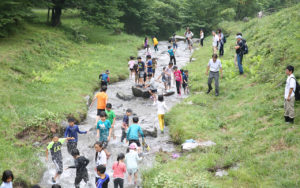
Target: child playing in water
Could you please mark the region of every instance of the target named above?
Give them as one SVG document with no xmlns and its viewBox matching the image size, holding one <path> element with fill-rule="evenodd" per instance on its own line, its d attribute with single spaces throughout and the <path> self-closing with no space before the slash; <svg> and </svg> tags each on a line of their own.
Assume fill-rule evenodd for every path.
<svg viewBox="0 0 300 188">
<path fill-rule="evenodd" d="M 91 107 L 95 101 L 96 99 L 97 101 L 97 110 L 96 125 L 98 122 L 100 117 L 100 113 L 103 112 L 105 112 L 106 104 L 108 99 L 108 95 L 106 93 L 107 88 L 108 87 L 105 86 L 101 87 L 101 92 L 98 92 L 95 96 L 90 106 L 91 109 Z"/>
<path fill-rule="evenodd" d="M 132 110 L 131 109 L 128 109 L 127 108 L 126 113 L 123 118 L 122 128 L 121 126 L 122 132 L 121 141 L 123 144 L 124 139 L 126 139 L 126 132 L 129 127 L 129 117 L 131 116 L 132 112 Z"/>
<path fill-rule="evenodd" d="M 103 73 L 99 75 L 99 79 L 101 80 L 101 88 L 103 86 L 107 86 L 109 81 L 109 74 L 110 74 L 109 70 L 106 70 L 105 73 Z"/>
<path fill-rule="evenodd" d="M 100 120 L 98 121 L 96 129 L 97 129 L 97 138 L 98 138 L 100 142 L 102 142 L 105 153 L 109 158 L 110 154 L 106 149 L 106 148 L 111 137 L 111 133 L 112 129 L 111 130 L 111 125 L 110 121 L 106 119 L 106 114 L 105 112 L 101 112 L 100 115 Z"/>
<path fill-rule="evenodd" d="M 75 125 L 75 119 L 73 118 L 69 118 L 68 121 L 69 125 L 66 129 L 64 136 L 65 138 L 69 137 L 73 137 L 76 138 L 72 140 L 68 140 L 67 145 L 67 149 L 69 154 L 71 154 L 71 152 L 73 149 L 77 149 L 78 138 L 78 134 L 76 133 L 83 134 L 87 134 L 87 131 L 80 131 L 78 125 Z"/>
<path fill-rule="evenodd" d="M 180 71 L 181 70 L 178 70 L 177 66 L 174 66 L 174 78 L 176 82 L 177 93 L 180 98 L 181 94 L 181 89 L 182 79 L 182 75 Z"/>
<path fill-rule="evenodd" d="M 115 161 L 112 167 L 113 171 L 114 184 L 114 188 L 119 188 L 117 187 L 123 188 L 124 184 L 124 175 L 126 172 L 126 166 L 124 162 L 125 158 L 125 155 L 122 153 L 120 153 L 117 158 L 117 159 L 116 163 Z"/>
<path fill-rule="evenodd" d="M 158 118 L 161 131 L 161 133 L 164 133 L 164 115 L 165 113 L 168 109 L 164 101 L 164 97 L 163 95 L 159 95 L 158 97 L 157 110 Z"/>
<path fill-rule="evenodd" d="M 170 91 L 171 87 L 171 83 L 173 71 L 173 63 L 170 62 L 167 68 L 166 69 L 166 75 L 167 85 Z"/>
<path fill-rule="evenodd" d="M 97 166 L 97 173 L 99 177 L 99 178 L 96 183 L 96 187 L 99 188 L 108 188 L 108 184 L 110 180 L 109 175 L 105 173 L 106 169 L 106 167 L 102 165 L 98 165 L 100 166 Z"/>
<path fill-rule="evenodd" d="M 183 81 L 182 85 L 184 89 L 184 94 L 188 94 L 189 93 L 188 86 L 188 70 L 184 70 Z"/>
<path fill-rule="evenodd" d="M 128 174 L 128 183 L 131 184 L 132 176 L 133 174 L 134 176 L 134 182 L 135 186 L 137 184 L 138 174 L 138 161 L 140 161 L 143 159 L 139 157 L 137 151 L 136 152 L 137 146 L 137 144 L 135 143 L 131 143 L 129 147 L 129 154 L 128 152 L 125 156 L 125 161 L 127 169 Z"/>
<path fill-rule="evenodd" d="M 155 72 L 157 65 L 157 58 L 152 58 L 152 67 L 153 77 L 155 77 Z"/>
<path fill-rule="evenodd" d="M 170 61 L 171 63 L 173 59 L 174 65 L 176 65 L 176 63 L 175 53 L 174 49 L 171 48 L 171 46 L 168 46 L 168 53 L 170 57 Z"/>
<path fill-rule="evenodd" d="M 167 82 L 167 78 L 168 80 L 167 76 L 168 76 L 166 72 L 166 67 L 163 67 L 163 70 L 161 74 L 157 79 L 158 82 L 161 77 L 162 79 L 162 81 L 159 81 L 164 83 L 165 91 L 169 90 L 168 89 L 168 85 L 169 86 Z"/>
<path fill-rule="evenodd" d="M 109 120 L 111 124 L 112 134 L 113 139 L 116 139 L 114 132 L 114 129 L 116 118 L 115 112 L 112 110 L 110 109 L 112 109 L 112 105 L 111 103 L 107 103 L 106 107 L 106 111 L 105 111 L 107 115 L 107 119 Z"/>
<path fill-rule="evenodd" d="M 158 51 L 158 41 L 156 37 L 154 36 L 152 37 L 153 41 L 154 47 L 155 52 Z"/>
<path fill-rule="evenodd" d="M 13 188 L 13 184 L 12 183 L 14 179 L 14 176 L 11 170 L 5 170 L 3 173 L 2 177 L 1 181 L 2 179 L 2 183 L 0 187 L 1 188 Z"/>
<path fill-rule="evenodd" d="M 107 163 L 107 157 L 104 151 L 103 144 L 101 142 L 97 141 L 94 145 L 94 148 L 96 152 L 95 157 L 95 159 L 96 167 L 100 165 L 102 165 L 106 167 Z M 96 174 L 95 182 L 97 183 L 97 182 L 99 178 L 98 174 L 97 173 L 97 168 L 95 168 Z"/>
<path fill-rule="evenodd" d="M 149 84 L 145 86 L 145 88 L 150 87 L 150 88 L 149 92 L 153 98 L 153 105 L 157 104 L 156 103 L 156 100 L 157 86 L 155 82 L 155 80 L 152 73 L 149 73 L 148 75 L 150 79 L 150 83 Z"/>
<path fill-rule="evenodd" d="M 63 170 L 62 154 L 61 151 L 62 144 L 67 140 L 75 139 L 73 137 L 61 138 L 58 137 L 58 135 L 54 135 L 52 142 L 49 143 L 46 150 L 46 161 L 48 161 L 48 150 L 50 150 L 51 154 L 52 160 L 56 167 L 56 171 L 57 171 L 54 177 L 52 177 L 52 182 L 55 183 L 56 183 L 57 178 L 62 174 Z"/>
<path fill-rule="evenodd" d="M 134 69 L 135 61 L 133 56 L 130 56 L 130 62 L 129 60 L 128 65 L 130 73 L 130 78 L 132 78 L 132 76 L 135 72 Z"/>
<path fill-rule="evenodd" d="M 142 146 L 141 145 L 139 139 L 139 133 L 141 136 L 144 143 L 144 134 L 140 126 L 139 124 L 138 126 L 139 118 L 137 117 L 133 117 L 133 124 L 129 126 L 129 128 L 127 132 L 127 139 L 129 142 L 129 146 L 132 143 L 136 143 L 138 147 Z M 137 148 L 139 149 L 141 148 Z"/>
<path fill-rule="evenodd" d="M 80 156 L 80 153 L 78 149 L 73 149 L 72 152 L 72 157 L 73 155 L 75 165 L 69 166 L 66 170 L 69 168 L 76 168 L 75 188 L 79 188 L 80 187 L 80 183 L 83 179 L 84 180 L 86 184 L 89 180 L 87 168 L 86 168 L 89 163 L 89 160 L 84 157 L 85 156 Z"/>
</svg>

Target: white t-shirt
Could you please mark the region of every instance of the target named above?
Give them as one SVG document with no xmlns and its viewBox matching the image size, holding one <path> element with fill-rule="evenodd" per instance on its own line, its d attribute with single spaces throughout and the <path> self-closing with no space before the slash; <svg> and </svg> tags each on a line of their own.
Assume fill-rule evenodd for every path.
<svg viewBox="0 0 300 188">
<path fill-rule="evenodd" d="M 204 37 L 204 33 L 203 31 L 200 35 L 200 38 L 203 39 Z"/>
<path fill-rule="evenodd" d="M 287 99 L 289 94 L 289 91 L 292 87 L 293 89 L 294 92 L 292 92 L 290 97 L 291 97 L 295 96 L 295 92 L 294 94 L 296 87 L 296 82 L 294 78 L 296 77 L 292 74 L 289 76 L 288 77 L 286 81 L 285 92 L 285 96 L 284 94 L 285 99 Z"/>
<path fill-rule="evenodd" d="M 7 183 L 3 182 L 2 183 L 0 187 L 1 188 L 13 188 L 12 182 Z"/>
<path fill-rule="evenodd" d="M 212 46 L 215 47 L 217 46 L 219 39 L 218 35 L 216 34 L 213 38 Z"/>
<path fill-rule="evenodd" d="M 193 33 L 191 32 L 186 32 L 185 35 L 187 38 L 192 38 L 193 37 Z"/>
<path fill-rule="evenodd" d="M 130 69 L 133 69 L 135 62 L 134 60 L 130 60 L 128 63 Z"/>
<path fill-rule="evenodd" d="M 173 72 L 173 68 L 171 67 L 172 68 L 167 67 L 166 70 L 167 73 L 169 73 L 165 75 L 168 76 L 170 79 L 172 76 Z"/>
<path fill-rule="evenodd" d="M 213 60 L 214 59 L 210 59 L 209 63 L 208 64 L 209 68 L 210 66 L 210 71 L 215 72 L 219 72 L 219 69 L 222 68 L 222 65 L 220 60 L 218 58 L 215 63 Z"/>
<path fill-rule="evenodd" d="M 163 102 L 157 101 L 157 114 L 165 114 L 165 113 L 168 109 L 164 101 Z"/>
<path fill-rule="evenodd" d="M 103 149 L 100 153 L 99 151 L 96 159 L 96 166 L 103 165 L 107 165 L 107 157 L 105 152 L 104 151 Z M 98 177 L 99 177 L 96 171 L 95 173 L 97 178 Z"/>
</svg>

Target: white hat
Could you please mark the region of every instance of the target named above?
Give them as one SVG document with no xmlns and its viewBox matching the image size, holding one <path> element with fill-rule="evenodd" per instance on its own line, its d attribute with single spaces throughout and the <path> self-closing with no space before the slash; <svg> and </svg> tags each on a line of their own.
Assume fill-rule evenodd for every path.
<svg viewBox="0 0 300 188">
<path fill-rule="evenodd" d="M 236 38 L 237 39 L 242 39 L 242 36 L 241 35 L 237 35 Z"/>
</svg>

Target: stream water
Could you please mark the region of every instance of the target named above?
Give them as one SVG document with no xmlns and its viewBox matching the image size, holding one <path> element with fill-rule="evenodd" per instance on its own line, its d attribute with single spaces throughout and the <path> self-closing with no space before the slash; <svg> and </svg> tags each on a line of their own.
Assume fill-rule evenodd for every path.
<svg viewBox="0 0 300 188">
<path fill-rule="evenodd" d="M 167 126 L 163 135 L 159 132 L 156 106 L 151 105 L 153 104 L 151 99 L 136 98 L 136 97 L 129 101 L 120 100 L 115 94 L 120 91 L 127 95 L 132 95 L 131 87 L 134 85 L 134 79 L 129 79 L 109 85 L 108 88 L 107 93 L 109 97 L 108 102 L 112 104 L 113 108 L 117 117 L 116 119 L 115 130 L 116 140 L 111 139 L 108 146 L 108 151 L 112 154 L 108 161 L 106 174 L 107 173 L 112 177 L 112 165 L 120 152 L 126 153 L 126 146 L 120 142 L 122 118 L 127 108 L 131 108 L 134 114 L 138 116 L 140 120 L 140 124 L 142 128 L 146 125 L 156 126 L 158 129 L 156 138 L 152 137 L 146 137 L 146 142 L 151 148 L 149 152 L 145 154 L 140 164 L 139 169 L 142 170 L 152 166 L 155 158 L 155 153 L 161 150 L 169 152 L 174 151 L 174 147 L 170 140 L 168 128 Z M 96 131 L 95 127 L 96 111 L 96 104 L 88 110 L 87 119 L 78 127 L 83 131 L 89 131 L 88 134 L 79 135 L 78 148 L 81 154 L 90 160 L 90 164 L 87 166 L 91 183 L 86 184 L 82 181 L 80 187 L 95 187 L 94 181 L 95 177 L 94 171 L 95 165 L 94 159 L 95 153 L 93 146 L 96 140 Z M 152 57 L 158 57 L 156 72 L 156 79 L 160 74 L 163 67 L 168 65 L 169 61 L 169 57 L 167 54 L 167 50 L 168 42 L 159 42 L 159 51 L 155 53 L 152 47 Z M 182 42 L 178 42 L 178 47 L 176 54 L 177 66 L 181 68 L 189 62 L 191 54 L 187 47 L 186 43 Z M 43 157 L 42 159 L 45 163 L 46 169 L 41 180 L 40 185 L 45 188 L 52 186 L 51 178 L 55 173 L 55 167 L 49 156 L 49 160 L 47 163 Z M 70 188 L 74 187 L 74 182 L 76 174 L 76 169 L 68 169 L 70 170 L 65 170 L 57 182 L 59 184 L 64 188 Z M 72 156 L 67 153 L 66 143 L 62 148 L 63 162 L 64 168 L 75 163 Z M 176 94 L 175 94 L 164 98 L 169 109 L 181 100 Z M 138 55 L 145 59 L 146 54 L 145 50 L 139 50 Z M 163 84 L 159 84 L 158 94 L 162 93 L 163 88 Z M 109 187 L 113 187 L 113 179 L 111 178 L 109 185 Z M 175 91 L 175 86 L 173 81 L 172 84 L 172 90 Z M 128 185 L 125 179 L 125 187 L 133 187 Z M 141 178 L 139 178 L 139 185 L 141 185 Z M 128 66 L 127 65 L 124 61 L 124 66 Z"/>
</svg>

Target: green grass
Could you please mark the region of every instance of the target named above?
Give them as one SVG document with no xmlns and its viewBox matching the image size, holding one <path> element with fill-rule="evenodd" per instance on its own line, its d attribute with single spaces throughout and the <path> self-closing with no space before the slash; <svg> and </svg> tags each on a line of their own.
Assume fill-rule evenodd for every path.
<svg viewBox="0 0 300 188">
<path fill-rule="evenodd" d="M 76 12 L 72 11 L 63 12 L 62 26 L 57 28 L 50 27 L 45 24 L 46 18 L 46 10 L 35 10 L 36 17 L 29 23 L 25 23 L 17 33 L 7 38 L 0 40 L 0 61 L 1 65 L 0 74 L 0 124 L 1 128 L 0 133 L 0 172 L 6 169 L 12 169 L 16 177 L 21 177 L 31 183 L 38 182 L 43 169 L 37 157 L 37 152 L 45 150 L 42 148 L 33 148 L 30 142 L 24 142 L 15 138 L 16 134 L 28 127 L 32 127 L 36 126 L 46 128 L 48 121 L 58 123 L 70 113 L 79 118 L 79 114 L 83 114 L 87 111 L 86 102 L 84 96 L 91 95 L 94 89 L 98 87 L 98 74 L 109 68 L 111 72 L 111 81 L 115 81 L 127 78 L 127 60 L 130 55 L 135 55 L 137 51 L 137 47 L 142 44 L 142 39 L 137 37 L 125 34 L 116 35 L 98 26 L 91 25 L 85 22 L 81 22 Z M 34 140 L 40 140 L 40 138 L 34 138 Z"/>
<path fill-rule="evenodd" d="M 300 78 L 299 72 L 300 66 L 300 58 L 299 54 L 300 44 L 299 32 L 300 4 L 262 19 L 254 19 L 247 23 L 224 23 L 220 25 L 230 36 L 227 40 L 225 51 L 225 56 L 221 59 L 224 70 L 224 77 L 220 82 L 220 97 L 215 97 L 212 93 L 206 96 L 207 84 L 207 77 L 205 73 L 207 63 L 211 56 L 211 38 L 207 38 L 204 47 L 194 53 L 195 61 L 186 67 L 190 73 L 191 90 L 193 94 L 171 110 L 166 117 L 172 139 L 175 143 L 182 144 L 186 139 L 205 140 L 213 140 L 217 145 L 210 148 L 200 148 L 185 154 L 177 160 L 173 160 L 164 153 L 159 154 L 154 168 L 143 173 L 144 187 L 273 187 L 300 187 L 300 163 L 299 159 L 300 151 L 300 106 L 298 101 L 296 108 L 296 118 L 294 126 L 285 124 L 283 118 L 283 98 L 285 79 L 285 68 L 288 63 L 296 67 L 296 77 Z M 234 56 L 235 33 L 242 31 L 247 41 L 250 52 L 244 59 L 245 76 L 239 76 L 233 60 Z M 207 169 L 237 165 L 237 169 L 229 168 L 227 177 L 216 177 Z M 192 105 L 187 102 L 192 101 Z"/>
</svg>

